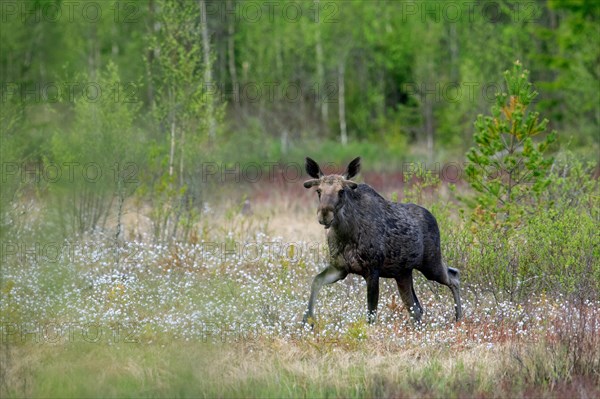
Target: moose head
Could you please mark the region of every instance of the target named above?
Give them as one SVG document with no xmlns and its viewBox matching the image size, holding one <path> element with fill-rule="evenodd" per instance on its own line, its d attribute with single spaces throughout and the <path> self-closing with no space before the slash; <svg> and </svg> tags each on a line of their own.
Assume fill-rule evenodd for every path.
<svg viewBox="0 0 600 399">
<path fill-rule="evenodd" d="M 358 184 L 350 180 L 359 173 L 360 167 L 360 157 L 356 158 L 349 163 L 345 172 L 341 175 L 332 174 L 330 175 L 324 175 L 319 166 L 313 159 L 307 157 L 305 165 L 307 174 L 313 178 L 304 182 L 304 187 L 309 188 L 316 186 L 319 199 L 319 206 L 317 212 L 319 224 L 324 225 L 326 230 L 331 226 L 335 219 L 337 212 L 343 207 L 347 191 L 356 189 Z"/>
</svg>

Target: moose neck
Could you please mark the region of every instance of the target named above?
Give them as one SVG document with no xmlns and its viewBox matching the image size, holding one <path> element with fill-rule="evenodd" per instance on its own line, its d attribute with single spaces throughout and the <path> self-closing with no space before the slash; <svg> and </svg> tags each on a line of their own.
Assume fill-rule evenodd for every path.
<svg viewBox="0 0 600 399">
<path fill-rule="evenodd" d="M 361 193 L 356 190 L 349 190 L 345 195 L 344 204 L 337 213 L 336 218 L 332 226 L 332 231 L 340 240 L 347 241 L 354 241 L 357 239 L 363 217 L 361 210 Z"/>
</svg>

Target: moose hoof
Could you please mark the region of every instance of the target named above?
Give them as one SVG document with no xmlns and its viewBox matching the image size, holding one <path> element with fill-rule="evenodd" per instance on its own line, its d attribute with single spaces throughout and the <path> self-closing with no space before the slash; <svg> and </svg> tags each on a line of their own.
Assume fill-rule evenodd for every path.
<svg viewBox="0 0 600 399">
<path fill-rule="evenodd" d="M 372 312 L 374 313 L 369 313 L 367 316 L 367 320 L 368 324 L 374 324 L 376 321 L 377 316 L 376 313 Z"/>
<path fill-rule="evenodd" d="M 303 317 L 303 321 L 302 322 L 303 326 L 309 325 L 311 328 L 314 328 L 314 317 L 310 314 L 306 313 Z"/>
<path fill-rule="evenodd" d="M 456 322 L 460 321 L 462 317 L 462 308 L 460 306 L 456 305 L 455 306 L 455 316 Z"/>
<path fill-rule="evenodd" d="M 421 313 L 417 313 L 411 312 L 411 315 L 410 313 L 412 323 L 416 326 L 420 326 L 422 323 L 422 315 Z"/>
</svg>

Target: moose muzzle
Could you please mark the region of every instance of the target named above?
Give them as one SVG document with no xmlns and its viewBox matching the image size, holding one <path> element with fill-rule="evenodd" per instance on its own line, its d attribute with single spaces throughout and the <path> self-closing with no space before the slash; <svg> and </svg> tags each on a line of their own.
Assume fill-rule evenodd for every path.
<svg viewBox="0 0 600 399">
<path fill-rule="evenodd" d="M 321 207 L 323 208 L 319 208 L 317 213 L 318 215 L 318 220 L 320 224 L 325 226 L 325 229 L 329 228 L 331 225 L 333 221 L 334 217 L 334 213 L 332 208 L 328 207 Z"/>
</svg>

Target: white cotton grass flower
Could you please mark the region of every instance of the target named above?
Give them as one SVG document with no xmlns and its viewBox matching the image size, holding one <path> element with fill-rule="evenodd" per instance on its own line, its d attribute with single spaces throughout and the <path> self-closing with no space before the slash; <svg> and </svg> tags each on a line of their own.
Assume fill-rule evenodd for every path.
<svg viewBox="0 0 600 399">
<path fill-rule="evenodd" d="M 24 268 L 17 262 L 7 262 L 0 272 L 4 287 L 0 292 L 0 310 L 2 315 L 13 314 L 17 308 L 24 321 L 31 324 L 56 320 L 82 326 L 92 323 L 103 326 L 119 325 L 134 329 L 144 342 L 162 342 L 166 339 L 220 343 L 276 339 L 285 342 L 316 339 L 347 343 L 364 341 L 406 347 L 483 346 L 489 350 L 508 340 L 535 340 L 542 336 L 557 334 L 557 326 L 581 320 L 582 314 L 563 296 L 558 295 L 551 301 L 532 298 L 524 303 L 494 300 L 485 294 L 486 290 L 475 287 L 463 290 L 464 320 L 457 324 L 453 318 L 454 307 L 450 293 L 429 288 L 421 278 L 414 283 L 425 312 L 421 325 L 415 327 L 400 300 L 394 280 L 382 279 L 377 323 L 371 327 L 366 324 L 366 287 L 361 277 L 349 276 L 343 281 L 323 288 L 315 315 L 317 326 L 314 330 L 301 324 L 313 276 L 325 266 L 324 260 L 307 250 L 295 260 L 272 246 L 284 244 L 283 239 L 260 232 L 251 235 L 259 254 L 250 260 L 236 252 L 225 258 L 219 250 L 208 251 L 206 245 L 182 243 L 156 244 L 139 241 L 125 242 L 118 252 L 127 262 L 114 263 L 114 242 L 103 237 L 96 237 L 90 245 L 75 246 L 69 262 L 50 265 L 33 260 Z M 595 317 L 600 318 L 599 304 L 588 300 L 583 304 Z M 227 229 L 226 240 L 236 239 L 240 234 Z M 309 248 L 310 243 L 296 242 L 295 248 Z"/>
</svg>

